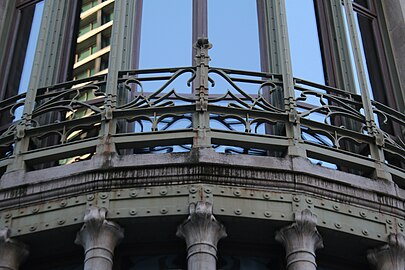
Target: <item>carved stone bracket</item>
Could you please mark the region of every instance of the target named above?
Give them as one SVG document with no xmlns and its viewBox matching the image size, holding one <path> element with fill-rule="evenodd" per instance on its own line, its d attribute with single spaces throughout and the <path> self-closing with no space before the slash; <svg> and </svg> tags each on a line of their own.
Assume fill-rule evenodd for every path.
<svg viewBox="0 0 405 270">
<path fill-rule="evenodd" d="M 390 234 L 387 244 L 379 248 L 373 249 L 368 251 L 367 257 L 370 263 L 375 266 L 377 270 L 405 270 L 405 236 L 401 234 Z"/>
<path fill-rule="evenodd" d="M 312 212 L 307 209 L 303 211 L 295 214 L 295 223 L 289 226 L 282 228 L 276 235 L 276 240 L 284 245 L 286 252 L 287 270 L 316 270 L 316 258 L 315 251 L 319 248 L 323 248 L 323 243 L 321 235 L 318 232 L 316 228 L 317 218 Z"/>
<path fill-rule="evenodd" d="M 28 249 L 26 245 L 16 240 L 10 238 L 10 230 L 7 228 L 0 230 L 0 269 L 17 270 L 22 262 L 26 259 L 29 254 Z"/>
<path fill-rule="evenodd" d="M 113 265 L 113 257 L 114 249 L 118 244 L 124 235 L 123 229 L 116 223 L 106 220 L 106 216 L 107 210 L 104 208 L 90 207 L 87 211 L 84 218 L 84 225 L 78 233 L 76 238 L 75 243 L 84 247 L 85 253 L 84 269 L 87 270 L 93 269 L 104 270 L 111 270 Z"/>
<path fill-rule="evenodd" d="M 177 236 L 185 239 L 187 247 L 187 252 L 188 270 L 205 269 L 216 269 L 217 253 L 217 244 L 219 240 L 227 236 L 224 226 L 216 220 L 212 213 L 212 204 L 200 201 L 200 202 L 190 204 L 190 214 L 187 220 L 178 227 Z"/>
</svg>

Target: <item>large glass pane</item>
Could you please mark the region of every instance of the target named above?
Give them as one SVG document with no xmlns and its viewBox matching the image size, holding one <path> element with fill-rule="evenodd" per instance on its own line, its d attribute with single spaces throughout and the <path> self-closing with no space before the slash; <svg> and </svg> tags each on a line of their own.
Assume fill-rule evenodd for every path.
<svg viewBox="0 0 405 270">
<path fill-rule="evenodd" d="M 35 52 L 37 44 L 40 27 L 41 20 L 43 11 L 44 2 L 42 1 L 36 4 L 30 33 L 24 61 L 23 69 L 22 71 L 18 92 L 18 95 L 27 91 L 30 77 L 32 70 Z"/>
<path fill-rule="evenodd" d="M 188 0 L 177 0 L 173 1 L 163 0 L 147 0 L 143 2 L 142 24 L 140 52 L 140 62 L 139 66 L 141 69 L 150 68 L 170 67 L 179 66 L 187 66 L 191 65 L 192 34 L 192 1 Z"/>
<path fill-rule="evenodd" d="M 208 0 L 208 35 L 213 47 L 210 51 L 211 61 L 210 65 L 213 66 L 256 71 L 260 71 L 260 57 L 259 44 L 258 23 L 256 1 L 248 1 L 244 0 L 240 1 L 228 0 Z"/>
<path fill-rule="evenodd" d="M 352 44 L 350 40 L 350 34 L 349 29 L 347 23 L 347 17 L 345 10 L 343 5 L 342 8 L 343 13 L 347 39 L 348 40 L 349 54 L 352 67 L 352 72 L 354 77 L 356 90 L 355 92 L 360 95 L 360 83 L 357 71 L 356 70 L 356 66 L 354 58 L 353 49 Z M 367 85 L 368 89 L 371 99 L 374 99 L 373 96 L 372 88 L 366 60 L 365 52 L 365 48 L 363 44 L 363 40 L 364 39 L 360 38 L 357 40 L 359 41 L 361 56 L 362 63 L 364 68 Z M 355 18 L 354 16 L 355 20 L 356 31 L 360 37 L 361 35 L 359 20 L 357 12 L 354 12 Z M 365 18 L 364 18 L 364 20 L 369 20 Z"/>
<path fill-rule="evenodd" d="M 287 0 L 286 5 L 287 21 L 292 61 L 293 75 L 300 78 L 321 84 L 325 84 L 323 65 L 318 34 L 314 5 L 313 0 Z"/>
</svg>

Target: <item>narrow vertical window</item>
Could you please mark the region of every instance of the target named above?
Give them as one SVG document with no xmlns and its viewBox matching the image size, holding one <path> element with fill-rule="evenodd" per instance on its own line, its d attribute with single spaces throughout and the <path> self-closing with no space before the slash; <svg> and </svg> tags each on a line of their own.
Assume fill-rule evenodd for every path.
<svg viewBox="0 0 405 270">
<path fill-rule="evenodd" d="M 301 1 L 286 0 L 286 8 L 288 31 L 291 52 L 293 73 L 294 76 L 317 83 L 324 84 L 325 80 L 323 64 L 321 52 L 316 19 L 313 0 L 299 0 Z"/>
<path fill-rule="evenodd" d="M 43 10 L 44 2 L 42 1 L 35 5 L 31 28 L 29 36 L 22 72 L 18 90 L 19 94 L 27 91 L 30 77 L 33 65 L 35 52 L 37 44 L 39 34 L 40 26 Z"/>
<path fill-rule="evenodd" d="M 81 8 L 80 19 L 77 39 L 76 44 L 76 51 L 73 69 L 73 79 L 82 79 L 94 75 L 107 73 L 110 48 L 110 43 L 112 27 L 114 15 L 114 0 L 108 0 L 104 1 L 98 0 L 83 0 Z"/>
<path fill-rule="evenodd" d="M 260 71 L 260 58 L 257 10 L 255 1 L 208 0 L 208 35 L 213 47 L 210 51 L 210 55 L 212 59 L 210 65 L 214 66 L 255 71 Z"/>
<path fill-rule="evenodd" d="M 140 53 L 140 63 L 139 65 L 140 69 L 182 66 L 187 66 L 191 65 L 192 34 L 192 2 L 189 0 L 178 0 L 174 1 L 160 0 L 147 0 L 143 2 L 142 23 Z"/>
</svg>

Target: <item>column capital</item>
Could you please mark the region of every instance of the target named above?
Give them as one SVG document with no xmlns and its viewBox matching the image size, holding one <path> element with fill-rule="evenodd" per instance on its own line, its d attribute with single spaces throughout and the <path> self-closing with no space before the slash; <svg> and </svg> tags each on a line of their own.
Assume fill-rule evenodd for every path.
<svg viewBox="0 0 405 270">
<path fill-rule="evenodd" d="M 190 204 L 190 216 L 180 225 L 178 227 L 176 235 L 181 238 L 185 239 L 187 247 L 187 258 L 190 269 L 215 269 L 217 248 L 217 244 L 219 240 L 227 236 L 224 226 L 216 220 L 212 213 L 212 203 L 200 201 L 199 202 Z M 200 268 L 196 265 L 200 265 L 209 266 L 208 268 Z M 195 268 L 191 265 L 197 266 Z M 200 258 L 204 256 L 204 259 Z"/>
<path fill-rule="evenodd" d="M 382 246 L 378 248 L 372 249 L 368 251 L 367 257 L 370 263 L 375 266 L 376 270 L 403 270 L 405 267 L 405 236 L 401 234 L 390 234 L 388 238 L 388 244 Z"/>
<path fill-rule="evenodd" d="M 107 209 L 95 207 L 90 207 L 86 212 L 84 219 L 84 225 L 78 233 L 76 238 L 75 243 L 84 247 L 85 251 L 85 269 L 111 269 L 113 264 L 113 257 L 114 249 L 122 239 L 124 235 L 123 229 L 117 224 L 106 219 Z M 100 268 L 94 267 L 97 265 L 103 265 L 104 267 Z"/>
<path fill-rule="evenodd" d="M 17 270 L 22 262 L 26 259 L 29 254 L 28 247 L 23 243 L 14 239 L 11 239 L 10 236 L 11 231 L 7 228 L 0 230 L 0 269 L 4 269 Z"/>
<path fill-rule="evenodd" d="M 295 213 L 295 223 L 283 228 L 277 232 L 275 239 L 279 242 L 283 244 L 286 250 L 287 270 L 292 264 L 299 263 L 312 264 L 315 270 L 316 267 L 315 254 L 316 249 L 323 248 L 323 241 L 321 236 L 318 232 L 316 227 L 317 223 L 317 216 L 307 209 L 300 212 Z M 300 269 L 307 269 L 305 268 L 297 268 Z"/>
</svg>

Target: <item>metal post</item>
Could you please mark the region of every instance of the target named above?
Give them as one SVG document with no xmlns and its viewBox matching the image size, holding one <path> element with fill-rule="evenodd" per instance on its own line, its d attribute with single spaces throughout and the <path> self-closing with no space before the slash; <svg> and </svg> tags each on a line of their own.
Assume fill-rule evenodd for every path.
<svg viewBox="0 0 405 270">
<path fill-rule="evenodd" d="M 114 9 L 114 21 L 112 29 L 111 44 L 111 51 L 109 57 L 109 62 L 106 86 L 106 98 L 104 106 L 104 111 L 100 133 L 100 141 L 97 150 L 97 156 L 104 158 L 116 152 L 115 146 L 110 138 L 116 133 L 117 125 L 117 119 L 113 119 L 113 112 L 117 106 L 117 96 L 122 93 L 118 93 L 118 87 L 119 71 L 130 68 L 134 65 L 132 60 L 133 52 L 133 48 L 139 47 L 139 43 L 133 42 L 132 36 L 137 34 L 134 32 L 136 20 L 132 18 L 133 14 L 136 14 L 136 7 L 142 7 L 142 5 L 137 5 L 137 1 L 127 0 L 115 0 Z"/>
<path fill-rule="evenodd" d="M 295 156 L 306 156 L 305 150 L 300 146 L 301 138 L 301 132 L 299 114 L 298 116 L 296 101 L 295 102 L 294 84 L 289 43 L 285 2 L 285 0 L 275 0 L 276 4 L 274 6 L 278 28 L 277 34 L 278 40 L 278 49 L 281 59 L 284 59 L 280 62 L 281 66 L 281 71 L 283 78 L 284 99 L 285 103 L 285 109 L 289 114 L 289 121 L 286 125 L 286 134 L 289 139 L 290 137 L 290 145 L 288 149 L 288 154 Z"/>
<path fill-rule="evenodd" d="M 376 160 L 376 177 L 378 178 L 390 180 L 391 176 L 384 168 L 384 153 L 382 148 L 384 143 L 384 139 L 382 134 L 379 130 L 374 119 L 373 108 L 370 97 L 366 76 L 365 68 L 363 64 L 361 51 L 359 39 L 356 28 L 352 0 L 343 0 L 348 28 L 355 62 L 356 70 L 359 82 L 364 112 L 368 133 L 374 137 L 375 141 L 374 143 L 370 144 L 371 157 Z"/>
<path fill-rule="evenodd" d="M 194 85 L 195 86 L 196 104 L 196 111 L 193 116 L 193 129 L 195 130 L 196 134 L 193 141 L 193 147 L 211 147 L 211 138 L 209 134 L 210 120 L 209 112 L 207 112 L 208 108 L 208 97 L 209 93 L 208 84 L 208 75 L 209 65 L 210 58 L 208 54 L 208 50 L 212 47 L 207 38 L 200 38 L 195 45 L 196 50 L 197 48 L 196 63 L 196 77 Z"/>
</svg>

